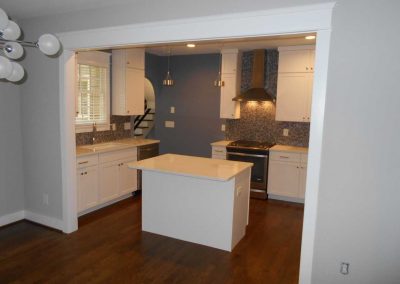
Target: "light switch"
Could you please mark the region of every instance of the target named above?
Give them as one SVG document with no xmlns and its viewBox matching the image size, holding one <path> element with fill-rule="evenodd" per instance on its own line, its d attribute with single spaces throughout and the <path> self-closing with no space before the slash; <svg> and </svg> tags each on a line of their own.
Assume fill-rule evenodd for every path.
<svg viewBox="0 0 400 284">
<path fill-rule="evenodd" d="M 173 114 L 175 113 L 175 108 L 176 107 L 172 106 L 170 108 L 170 113 Z"/>
<path fill-rule="evenodd" d="M 168 128 L 174 128 L 174 121 L 165 121 L 165 127 Z"/>
<path fill-rule="evenodd" d="M 289 129 L 285 128 L 284 130 L 283 128 L 283 136 L 289 136 Z"/>
<path fill-rule="evenodd" d="M 112 123 L 111 126 L 111 130 L 115 131 L 116 129 L 116 123 Z"/>
<path fill-rule="evenodd" d="M 129 122 L 125 122 L 124 125 L 124 130 L 130 130 L 131 128 L 131 123 Z"/>
<path fill-rule="evenodd" d="M 222 124 L 221 127 L 221 131 L 223 131 L 223 133 L 226 129 L 226 128 L 225 124 Z"/>
</svg>

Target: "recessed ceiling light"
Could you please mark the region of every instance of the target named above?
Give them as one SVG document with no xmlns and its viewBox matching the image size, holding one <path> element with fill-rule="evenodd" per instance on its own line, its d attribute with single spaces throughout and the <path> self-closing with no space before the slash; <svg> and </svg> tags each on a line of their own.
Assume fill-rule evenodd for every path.
<svg viewBox="0 0 400 284">
<path fill-rule="evenodd" d="M 188 43 L 186 46 L 189 48 L 194 48 L 196 45 L 193 43 Z"/>
<path fill-rule="evenodd" d="M 310 36 L 306 36 L 305 39 L 308 40 L 312 40 L 316 38 L 316 36 L 314 35 L 308 35 Z"/>
</svg>

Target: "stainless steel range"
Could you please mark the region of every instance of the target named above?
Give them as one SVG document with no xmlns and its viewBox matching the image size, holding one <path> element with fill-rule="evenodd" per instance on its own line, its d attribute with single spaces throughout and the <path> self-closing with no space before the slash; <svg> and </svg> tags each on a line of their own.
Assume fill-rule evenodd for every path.
<svg viewBox="0 0 400 284">
<path fill-rule="evenodd" d="M 265 199 L 268 197 L 267 192 L 268 169 L 269 149 L 275 143 L 253 141 L 243 140 L 237 140 L 228 144 L 227 149 L 227 159 L 237 161 L 250 162 L 254 164 L 252 168 L 251 175 L 251 197 L 256 198 Z"/>
</svg>

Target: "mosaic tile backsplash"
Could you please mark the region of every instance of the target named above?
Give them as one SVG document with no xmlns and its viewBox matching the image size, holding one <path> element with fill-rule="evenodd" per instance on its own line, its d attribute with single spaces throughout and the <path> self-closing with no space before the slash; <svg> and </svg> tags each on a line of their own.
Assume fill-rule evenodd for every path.
<svg viewBox="0 0 400 284">
<path fill-rule="evenodd" d="M 297 122 L 285 122 L 275 121 L 275 113 L 276 109 L 274 104 L 270 102 L 241 102 L 241 118 L 236 120 L 226 120 L 226 139 L 231 140 L 245 139 L 246 140 L 266 141 L 286 145 L 308 147 L 310 124 Z M 271 93 L 276 99 L 278 66 L 278 51 L 275 49 L 267 49 L 265 52 L 265 89 Z M 241 91 L 245 91 L 250 87 L 253 53 L 252 51 L 243 53 L 242 62 Z M 289 129 L 289 136 L 283 136 L 283 129 Z"/>
<path fill-rule="evenodd" d="M 95 140 L 95 143 L 100 143 L 113 141 L 118 139 L 122 139 L 126 138 L 133 137 L 133 133 L 131 133 L 131 130 L 124 130 L 124 122 L 131 122 L 131 129 L 132 127 L 131 116 L 116 116 L 112 115 L 110 118 L 110 124 L 116 123 L 116 131 L 111 130 L 105 131 L 96 131 L 94 136 Z M 87 133 L 76 133 L 76 145 L 78 146 L 80 145 L 91 144 L 92 140 L 92 133 L 91 132 Z"/>
</svg>

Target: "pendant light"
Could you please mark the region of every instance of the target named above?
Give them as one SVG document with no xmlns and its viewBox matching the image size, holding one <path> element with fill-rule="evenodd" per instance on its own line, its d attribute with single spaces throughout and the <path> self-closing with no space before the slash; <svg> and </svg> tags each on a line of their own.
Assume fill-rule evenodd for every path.
<svg viewBox="0 0 400 284">
<path fill-rule="evenodd" d="M 59 51 L 61 47 L 59 40 L 54 35 L 48 34 L 44 34 L 35 42 L 23 41 L 18 39 L 21 35 L 21 30 L 17 23 L 9 19 L 5 11 L 0 8 L 0 51 L 4 56 L 0 56 L 0 79 L 5 79 L 12 82 L 17 82 L 23 79 L 25 73 L 23 67 L 18 63 L 10 60 L 18 60 L 23 56 L 24 52 L 23 46 L 38 48 L 43 53 L 49 56 L 56 55 Z"/>
<path fill-rule="evenodd" d="M 221 76 L 222 60 L 222 53 L 220 53 L 219 62 L 218 76 L 217 77 L 215 81 L 214 82 L 214 86 L 216 87 L 220 87 L 224 86 L 224 82 L 222 80 Z"/>
<path fill-rule="evenodd" d="M 174 81 L 171 76 L 170 73 L 170 61 L 171 51 L 169 48 L 168 57 L 168 67 L 167 74 L 164 80 L 163 81 L 163 85 L 166 86 L 172 86 L 174 85 Z"/>
</svg>

